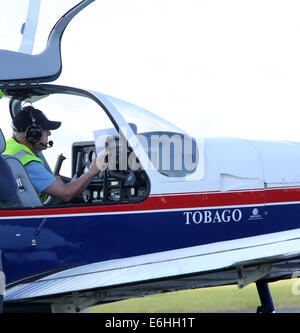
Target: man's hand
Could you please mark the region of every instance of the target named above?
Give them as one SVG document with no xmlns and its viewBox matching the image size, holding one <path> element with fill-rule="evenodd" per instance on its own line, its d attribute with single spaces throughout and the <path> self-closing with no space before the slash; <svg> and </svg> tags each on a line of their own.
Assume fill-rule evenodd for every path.
<svg viewBox="0 0 300 333">
<path fill-rule="evenodd" d="M 101 170 L 105 170 L 107 169 L 107 165 L 106 158 L 108 154 L 109 153 L 105 152 L 97 156 L 92 162 L 90 166 L 89 171 L 93 176 L 96 176 L 99 172 Z"/>
</svg>

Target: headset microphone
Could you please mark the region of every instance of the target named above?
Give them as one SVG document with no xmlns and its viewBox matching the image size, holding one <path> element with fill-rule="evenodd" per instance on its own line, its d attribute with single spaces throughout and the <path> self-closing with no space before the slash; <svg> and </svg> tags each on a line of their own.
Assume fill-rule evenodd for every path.
<svg viewBox="0 0 300 333">
<path fill-rule="evenodd" d="M 41 142 L 38 142 L 36 143 L 44 147 L 51 148 L 53 145 L 53 141 L 51 140 L 46 144 L 45 144 Z"/>
</svg>

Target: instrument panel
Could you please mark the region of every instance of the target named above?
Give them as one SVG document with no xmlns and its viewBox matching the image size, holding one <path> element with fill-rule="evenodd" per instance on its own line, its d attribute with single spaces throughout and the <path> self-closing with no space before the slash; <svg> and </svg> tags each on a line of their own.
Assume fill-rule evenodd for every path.
<svg viewBox="0 0 300 333">
<path fill-rule="evenodd" d="M 87 203 L 121 203 L 138 202 L 144 200 L 149 195 L 150 189 L 150 183 L 147 175 L 144 170 L 118 170 L 118 164 L 116 170 L 112 170 L 100 171 L 97 177 L 94 177 L 87 189 L 81 195 L 82 202 Z M 72 174 L 73 178 L 78 178 L 89 170 L 90 165 L 92 161 L 96 156 L 95 146 L 93 141 L 86 141 L 82 142 L 75 142 L 72 146 Z M 112 152 L 118 162 L 118 152 Z M 133 151 L 128 149 L 128 153 Z"/>
</svg>

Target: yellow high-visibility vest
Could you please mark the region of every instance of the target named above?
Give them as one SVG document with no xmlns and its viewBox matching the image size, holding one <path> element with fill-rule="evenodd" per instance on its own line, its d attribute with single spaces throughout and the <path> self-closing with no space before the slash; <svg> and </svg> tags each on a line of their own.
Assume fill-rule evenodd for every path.
<svg viewBox="0 0 300 333">
<path fill-rule="evenodd" d="M 19 160 L 22 164 L 24 166 L 29 163 L 33 161 L 35 161 L 43 164 L 44 166 L 44 162 L 38 157 L 26 146 L 17 142 L 14 138 L 9 138 L 11 139 L 6 140 L 6 148 L 4 152 L 3 151 L 3 155 L 9 155 L 13 156 Z M 41 192 L 40 197 L 41 201 L 43 202 L 48 198 L 48 194 Z"/>
</svg>

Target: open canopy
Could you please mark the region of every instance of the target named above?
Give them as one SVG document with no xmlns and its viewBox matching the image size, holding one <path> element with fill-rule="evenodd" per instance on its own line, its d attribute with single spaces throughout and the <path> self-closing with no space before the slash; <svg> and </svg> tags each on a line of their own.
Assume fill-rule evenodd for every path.
<svg viewBox="0 0 300 333">
<path fill-rule="evenodd" d="M 27 21 L 23 30 L 23 40 L 20 51 L 16 52 L 8 50 L 0 50 L 0 88 L 15 85 L 25 85 L 42 82 L 50 82 L 55 80 L 60 76 L 62 68 L 61 53 L 61 38 L 66 27 L 73 18 L 84 8 L 96 0 L 83 0 L 64 15 L 57 22 L 50 33 L 45 51 L 35 55 L 30 54 L 31 50 L 28 45 L 33 43 L 35 34 L 36 26 L 35 21 L 37 24 L 39 7 L 31 0 L 28 11 Z"/>
</svg>

